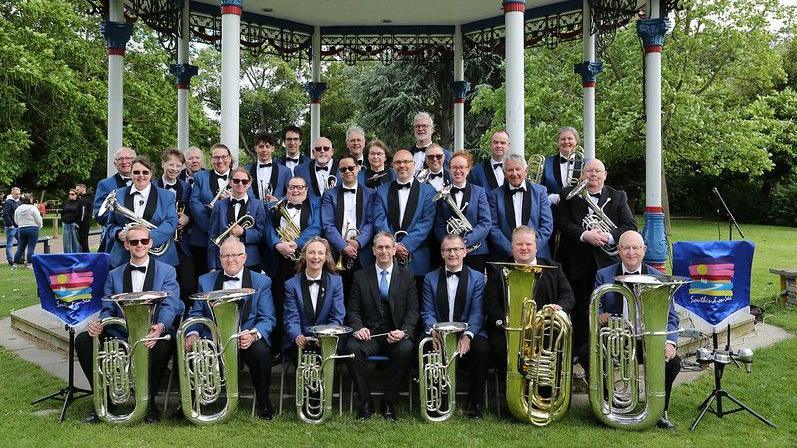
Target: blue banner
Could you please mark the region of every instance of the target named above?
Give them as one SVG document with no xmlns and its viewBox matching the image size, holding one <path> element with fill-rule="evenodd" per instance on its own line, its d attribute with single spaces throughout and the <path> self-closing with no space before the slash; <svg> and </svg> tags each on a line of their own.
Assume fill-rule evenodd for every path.
<svg viewBox="0 0 797 448">
<path fill-rule="evenodd" d="M 70 253 L 68 254 L 41 254 L 33 256 L 33 265 L 42 309 L 51 313 L 68 325 L 76 326 L 101 309 L 105 281 L 110 267 L 110 256 L 105 253 Z"/>
<path fill-rule="evenodd" d="M 675 302 L 693 313 L 710 324 L 716 326 L 733 313 L 748 306 L 750 302 L 750 292 L 751 270 L 754 251 L 754 243 L 747 241 L 697 241 L 693 242 L 677 242 L 673 244 L 673 275 L 689 277 L 695 280 L 688 287 L 680 288 L 675 295 Z"/>
</svg>

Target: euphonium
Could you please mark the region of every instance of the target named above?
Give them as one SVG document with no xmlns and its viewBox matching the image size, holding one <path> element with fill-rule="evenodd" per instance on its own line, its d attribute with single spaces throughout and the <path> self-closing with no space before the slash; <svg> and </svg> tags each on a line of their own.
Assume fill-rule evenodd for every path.
<svg viewBox="0 0 797 448">
<path fill-rule="evenodd" d="M 510 412 L 519 420 L 539 426 L 545 426 L 561 418 L 569 407 L 571 395 L 572 359 L 572 325 L 566 313 L 547 305 L 538 311 L 534 299 L 534 288 L 543 270 L 552 268 L 548 266 L 507 263 L 490 263 L 500 267 L 505 281 L 505 326 L 507 349 L 507 374 L 506 397 Z"/>
<path fill-rule="evenodd" d="M 248 229 L 254 226 L 255 222 L 253 217 L 249 214 L 245 214 L 236 221 L 230 224 L 227 229 L 216 237 L 213 242 L 216 246 L 220 247 L 224 241 L 231 233 L 235 225 L 240 226 L 243 230 Z"/>
<path fill-rule="evenodd" d="M 101 205 L 98 211 L 98 216 L 102 216 L 111 211 L 112 211 L 126 218 L 131 222 L 127 225 L 134 224 L 144 225 L 149 231 L 157 229 L 157 225 L 151 223 L 145 219 L 137 217 L 133 211 L 118 202 L 116 195 L 116 190 L 113 190 L 106 198 Z M 148 252 L 155 257 L 163 255 L 168 249 L 172 241 L 169 240 L 156 247 L 152 247 Z"/>
<path fill-rule="evenodd" d="M 93 351 L 93 394 L 95 410 L 98 417 L 109 423 L 126 424 L 138 421 L 145 415 L 149 402 L 149 350 L 143 343 L 152 340 L 167 340 L 172 337 L 168 334 L 155 338 L 146 338 L 153 321 L 156 305 L 169 294 L 165 292 L 153 292 L 127 293 L 113 295 L 106 300 L 115 302 L 120 308 L 124 317 L 111 317 L 102 319 L 100 323 L 105 328 L 110 325 L 120 326 L 127 330 L 129 343 L 117 338 L 108 337 L 101 341 L 101 335 L 94 338 Z M 110 405 L 123 406 L 134 392 L 135 406 L 130 412 L 123 414 L 111 414 Z"/>
<path fill-rule="evenodd" d="M 665 401 L 665 357 L 664 353 L 670 304 L 675 291 L 690 280 L 683 277 L 660 275 L 622 275 L 614 278 L 619 284 L 607 284 L 599 287 L 591 294 L 589 315 L 590 347 L 589 397 L 593 411 L 600 421 L 611 427 L 641 430 L 652 427 L 664 413 Z M 627 304 L 628 320 L 622 317 L 610 317 L 607 327 L 599 327 L 599 307 L 603 296 L 610 293 L 620 294 Z M 638 366 L 636 350 L 640 340 L 645 357 L 644 398 L 640 394 Z"/>
<path fill-rule="evenodd" d="M 307 342 L 315 345 L 315 349 L 305 349 L 299 348 L 296 372 L 296 400 L 297 414 L 300 420 L 306 423 L 319 424 L 326 420 L 332 412 L 332 399 L 334 384 L 334 359 L 353 358 L 354 354 L 344 355 L 337 355 L 338 338 L 353 331 L 350 327 L 334 325 L 319 325 L 308 328 L 308 332 L 315 336 L 306 338 Z"/>
<path fill-rule="evenodd" d="M 577 185 L 580 180 L 584 159 L 584 152 L 583 147 L 577 146 L 574 151 L 570 156 L 567 166 L 567 173 L 564 185 L 569 186 Z"/>
<path fill-rule="evenodd" d="M 528 159 L 527 163 L 528 167 L 528 172 L 527 176 L 530 181 L 538 184 L 541 182 L 544 170 L 545 157 L 539 154 L 532 154 Z"/>
<path fill-rule="evenodd" d="M 286 223 L 285 227 L 279 226 L 276 231 L 282 242 L 294 242 L 301 234 L 301 229 L 296 226 L 287 210 L 287 199 L 281 199 L 272 206 L 272 209 L 276 208 Z M 294 261 L 298 261 L 299 255 L 293 254 L 289 258 Z"/>
<path fill-rule="evenodd" d="M 336 266 L 337 270 L 339 271 L 349 270 L 353 267 L 354 259 L 350 259 L 345 256 L 346 260 L 344 263 L 344 256 L 342 252 L 340 253 Z M 347 221 L 346 225 L 346 229 L 342 235 L 345 242 L 351 239 L 356 239 L 360 235 L 360 231 L 355 227 L 349 228 L 349 224 Z"/>
<path fill-rule="evenodd" d="M 457 349 L 460 334 L 468 328 L 468 324 L 459 322 L 442 322 L 434 324 L 433 329 L 436 334 L 425 338 L 420 342 L 418 350 L 419 362 L 419 390 L 421 414 L 426 420 L 434 422 L 444 421 L 451 417 L 456 407 L 456 359 L 460 354 Z M 430 350 L 425 349 L 428 344 L 432 344 Z"/>
<path fill-rule="evenodd" d="M 607 201 L 600 207 L 591 201 L 589 193 L 586 188 L 589 182 L 589 179 L 582 179 L 566 196 L 567 201 L 577 196 L 584 200 L 593 213 L 586 215 L 582 221 L 582 226 L 586 231 L 593 230 L 599 230 L 605 233 L 610 233 L 618 228 L 616 224 L 607 216 L 603 210 L 612 199 L 607 197 Z M 614 256 L 618 255 L 617 244 L 607 244 L 600 247 L 607 255 Z"/>
<path fill-rule="evenodd" d="M 462 211 L 469 205 L 467 201 L 463 203 L 462 208 L 458 207 L 455 200 L 450 192 L 453 185 L 446 185 L 434 196 L 433 201 L 443 199 L 449 207 L 452 212 L 455 216 L 450 217 L 446 224 L 446 230 L 448 234 L 455 234 L 460 236 L 473 230 L 472 225 Z M 477 243 L 467 248 L 467 252 L 469 253 L 479 248 L 482 243 Z"/>
<path fill-rule="evenodd" d="M 184 320 L 177 332 L 177 359 L 182 410 L 187 420 L 197 424 L 207 424 L 225 421 L 236 411 L 238 398 L 238 338 L 252 330 L 239 332 L 241 316 L 240 306 L 247 297 L 256 291 L 250 288 L 242 288 L 194 294 L 190 298 L 195 301 L 206 301 L 212 317 L 191 317 Z M 197 339 L 189 351 L 185 349 L 186 334 L 190 328 L 197 325 L 207 327 L 210 333 L 210 339 Z M 223 390 L 226 397 L 224 405 L 213 414 L 207 409 L 218 402 Z"/>
</svg>

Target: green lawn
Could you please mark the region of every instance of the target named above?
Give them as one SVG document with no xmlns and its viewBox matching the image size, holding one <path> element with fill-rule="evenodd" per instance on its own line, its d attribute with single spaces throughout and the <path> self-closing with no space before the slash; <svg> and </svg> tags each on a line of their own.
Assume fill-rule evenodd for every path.
<svg viewBox="0 0 797 448">
<path fill-rule="evenodd" d="M 680 386 L 674 391 L 670 416 L 679 425 L 675 432 L 652 430 L 640 433 L 607 428 L 594 419 L 587 403 L 573 406 L 563 420 L 552 427 L 541 429 L 489 416 L 479 423 L 460 418 L 441 424 L 426 424 L 404 410 L 399 424 L 388 424 L 376 418 L 366 423 L 359 423 L 349 416 L 334 419 L 320 427 L 300 424 L 291 412 L 271 422 L 249 419 L 246 412 L 240 412 L 227 424 L 196 428 L 186 423 L 166 423 L 119 428 L 102 424 L 85 426 L 78 420 L 89 412 L 91 404 L 86 398 L 71 407 L 65 424 L 58 425 L 55 413 L 37 417 L 33 412 L 53 408 L 55 404 L 29 405 L 31 400 L 63 385 L 60 380 L 0 349 L 0 376 L 3 380 L 0 396 L 0 446 L 115 446 L 345 446 L 545 446 L 677 447 L 692 446 L 795 446 L 797 442 L 797 379 L 793 368 L 797 363 L 797 339 L 792 339 L 757 351 L 752 374 L 732 368 L 726 374 L 724 384 L 729 391 L 780 426 L 779 430 L 772 430 L 745 414 L 736 414 L 720 419 L 708 414 L 695 433 L 687 430 L 696 415 L 696 407 L 711 389 L 713 379 L 707 375 L 695 382 Z M 753 274 L 753 303 L 771 302 L 777 291 L 776 277 L 766 272 L 769 267 L 797 264 L 789 255 L 797 251 L 797 229 L 746 225 L 743 231 L 757 244 Z M 0 318 L 13 310 L 36 302 L 32 272 L 26 270 L 11 272 L 3 266 L 0 270 Z M 709 222 L 676 220 L 674 224 L 675 240 L 716 239 L 716 227 Z M 797 332 L 797 311 L 768 304 L 769 322 Z"/>
</svg>

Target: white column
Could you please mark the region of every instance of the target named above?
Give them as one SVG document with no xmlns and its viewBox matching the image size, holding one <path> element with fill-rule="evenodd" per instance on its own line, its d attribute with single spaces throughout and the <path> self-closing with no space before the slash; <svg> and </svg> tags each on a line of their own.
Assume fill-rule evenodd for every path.
<svg viewBox="0 0 797 448">
<path fill-rule="evenodd" d="M 233 158 L 233 162 L 236 166 L 239 159 L 239 105 L 240 93 L 239 89 L 240 71 L 240 22 L 243 0 L 221 0 L 222 27 L 221 50 L 222 61 L 221 80 L 221 132 L 220 141 L 229 148 Z"/>
<path fill-rule="evenodd" d="M 503 5 L 505 16 L 505 62 L 506 106 L 506 129 L 510 135 L 511 152 L 525 157 L 524 148 L 524 140 L 525 136 L 524 127 L 525 122 L 524 113 L 524 22 L 525 0 L 504 0 Z"/>
<path fill-rule="evenodd" d="M 464 149 L 465 140 L 464 137 L 464 102 L 467 89 L 464 80 L 463 38 L 461 30 L 461 25 L 456 25 L 454 37 L 454 103 L 453 107 L 454 123 L 454 144 L 453 148 L 455 151 Z"/>
<path fill-rule="evenodd" d="M 308 90 L 311 98 L 310 107 L 311 128 L 309 145 L 310 149 L 320 135 L 321 104 L 320 104 L 322 92 L 318 92 L 313 90 Z M 312 82 L 314 86 L 320 86 L 321 70 L 321 34 L 319 26 L 315 26 L 312 37 L 312 61 L 311 70 Z M 308 152 L 312 156 L 312 148 Z"/>
<path fill-rule="evenodd" d="M 107 156 L 106 169 L 108 177 L 115 174 L 116 170 L 113 163 L 115 152 L 123 146 L 123 79 L 124 59 L 126 44 L 129 39 L 132 29 L 132 25 L 125 23 L 122 0 L 108 0 L 108 20 L 102 23 L 102 30 L 106 39 L 108 60 L 108 112 L 107 135 Z"/>
<path fill-rule="evenodd" d="M 583 102 L 583 145 L 585 159 L 593 159 L 596 157 L 595 152 L 595 140 L 596 136 L 595 125 L 595 93 L 596 81 L 593 75 L 592 79 L 587 79 L 582 72 Z M 591 8 L 588 0 L 583 0 L 583 55 L 586 65 L 585 69 L 591 67 L 592 63 L 596 62 L 595 47 L 595 36 L 592 32 L 591 20 Z"/>
<path fill-rule="evenodd" d="M 183 152 L 188 148 L 190 143 L 189 114 L 189 108 L 190 92 L 188 82 L 184 79 L 178 79 L 176 84 L 177 92 L 177 148 Z M 185 70 L 189 63 L 190 11 L 190 4 L 189 0 L 183 0 L 183 5 L 181 25 L 181 36 L 178 42 L 177 64 Z"/>
</svg>

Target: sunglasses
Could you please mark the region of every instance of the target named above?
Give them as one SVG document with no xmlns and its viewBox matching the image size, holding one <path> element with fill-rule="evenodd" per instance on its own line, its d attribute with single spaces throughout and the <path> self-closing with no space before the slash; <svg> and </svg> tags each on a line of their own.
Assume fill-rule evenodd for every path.
<svg viewBox="0 0 797 448">
<path fill-rule="evenodd" d="M 234 178 L 230 180 L 235 184 L 238 185 L 245 185 L 249 184 L 250 180 L 248 179 L 244 179 Z"/>
<path fill-rule="evenodd" d="M 313 150 L 321 152 L 322 151 L 324 152 L 333 150 L 331 146 L 317 146 L 313 148 L 315 149 Z"/>
<path fill-rule="evenodd" d="M 433 155 L 426 155 L 426 158 L 430 160 L 440 160 L 445 156 L 442 154 L 435 154 Z"/>
<path fill-rule="evenodd" d="M 145 176 L 150 175 L 150 171 L 148 170 L 135 170 L 131 172 L 134 175 L 143 175 Z"/>
<path fill-rule="evenodd" d="M 132 246 L 138 246 L 139 244 L 144 245 L 148 245 L 150 242 L 150 238 L 142 238 L 144 239 L 139 239 L 127 240 L 128 243 Z"/>
<path fill-rule="evenodd" d="M 346 167 L 339 167 L 339 171 L 342 173 L 349 172 L 354 172 L 355 170 L 355 166 L 350 166 Z"/>
</svg>

